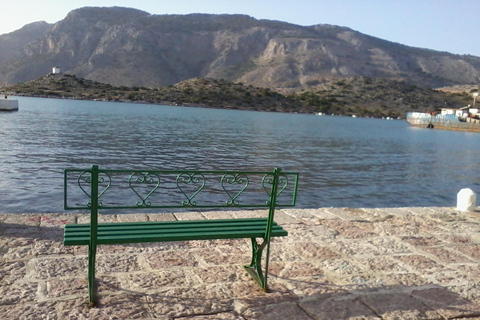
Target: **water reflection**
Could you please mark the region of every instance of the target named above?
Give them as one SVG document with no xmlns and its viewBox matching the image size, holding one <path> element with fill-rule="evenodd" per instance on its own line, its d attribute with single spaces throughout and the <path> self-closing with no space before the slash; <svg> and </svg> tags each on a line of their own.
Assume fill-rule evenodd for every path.
<svg viewBox="0 0 480 320">
<path fill-rule="evenodd" d="M 268 170 L 276 166 L 301 173 L 298 203 L 300 207 L 346 206 L 352 207 L 415 206 L 455 206 L 457 191 L 464 187 L 479 188 L 480 181 L 475 171 L 480 152 L 479 134 L 410 128 L 406 122 L 370 119 L 270 113 L 97 102 L 20 98 L 20 111 L 15 113 L 0 113 L 0 211 L 5 212 L 62 212 L 62 170 L 66 167 L 87 167 L 93 164 L 115 168 L 134 168 L 249 169 Z"/>
</svg>

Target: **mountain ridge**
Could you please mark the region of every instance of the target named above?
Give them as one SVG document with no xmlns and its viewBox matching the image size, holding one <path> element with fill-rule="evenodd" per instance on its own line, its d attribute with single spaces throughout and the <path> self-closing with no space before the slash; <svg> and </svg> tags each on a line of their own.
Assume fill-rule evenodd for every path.
<svg viewBox="0 0 480 320">
<path fill-rule="evenodd" d="M 301 26 L 280 21 L 257 19 L 244 15 L 191 14 L 187 15 L 155 15 L 136 9 L 117 7 L 84 7 L 72 11 L 62 20 L 32 34 L 30 38 L 13 47 L 17 54 L 12 55 L 12 50 L 0 45 L 0 86 L 33 80 L 47 73 L 54 66 L 83 78 L 115 85 L 157 87 L 175 84 L 191 78 L 203 78 L 224 79 L 266 88 L 296 91 L 310 88 L 322 83 L 359 76 L 400 80 L 427 87 L 473 84 L 480 82 L 480 57 L 468 56 L 411 47 L 366 35 L 346 27 L 318 24 L 311 26 Z M 0 35 L 0 44 L 8 38 L 16 38 L 15 34 Z"/>
</svg>

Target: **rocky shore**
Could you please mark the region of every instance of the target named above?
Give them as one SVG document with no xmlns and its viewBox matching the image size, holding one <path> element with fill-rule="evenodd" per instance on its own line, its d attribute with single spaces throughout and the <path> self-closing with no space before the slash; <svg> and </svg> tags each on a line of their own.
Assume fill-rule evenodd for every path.
<svg viewBox="0 0 480 320">
<path fill-rule="evenodd" d="M 272 245 L 269 283 L 271 292 L 264 294 L 243 270 L 242 265 L 249 262 L 250 245 L 247 240 L 200 241 L 113 246 L 100 246 L 97 262 L 97 279 L 99 283 L 99 307 L 90 309 L 87 304 L 86 247 L 65 247 L 62 243 L 63 224 L 87 221 L 89 216 L 81 214 L 0 214 L 0 319 L 155 319 L 236 320 L 259 319 L 263 320 L 292 319 L 296 320 L 331 319 L 480 319 L 480 212 L 458 213 L 453 207 L 431 208 L 386 208 L 364 209 L 332 208 L 279 210 L 275 218 L 289 233 L 288 237 L 275 240 Z M 103 215 L 102 219 L 109 221 L 160 219 L 207 219 L 236 216 L 257 215 L 262 213 L 241 211 L 167 214 Z"/>
</svg>

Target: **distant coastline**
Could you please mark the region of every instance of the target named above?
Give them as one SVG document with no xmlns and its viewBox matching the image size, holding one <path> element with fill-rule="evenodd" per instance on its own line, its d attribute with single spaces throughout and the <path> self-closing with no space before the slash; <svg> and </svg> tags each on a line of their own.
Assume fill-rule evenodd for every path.
<svg viewBox="0 0 480 320">
<path fill-rule="evenodd" d="M 407 112 L 432 110 L 445 104 L 454 105 L 464 105 L 470 101 L 469 94 L 445 92 L 420 87 L 400 81 L 361 77 L 348 78 L 319 85 L 307 91 L 286 91 L 280 92 L 267 88 L 261 88 L 223 80 L 204 78 L 189 79 L 172 86 L 156 88 L 115 86 L 81 78 L 68 74 L 50 74 L 35 80 L 1 88 L 0 91 L 11 95 L 82 100 L 123 102 L 151 104 L 258 111 L 336 115 L 381 118 L 405 119 Z"/>
</svg>

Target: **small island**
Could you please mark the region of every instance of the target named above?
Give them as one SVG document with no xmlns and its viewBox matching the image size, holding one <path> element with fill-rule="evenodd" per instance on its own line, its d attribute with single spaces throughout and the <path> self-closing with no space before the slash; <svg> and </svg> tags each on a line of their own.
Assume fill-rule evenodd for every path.
<svg viewBox="0 0 480 320">
<path fill-rule="evenodd" d="M 174 85 L 156 88 L 117 86 L 76 77 L 73 75 L 53 72 L 45 76 L 28 82 L 0 88 L 0 91 L 11 95 L 52 98 L 143 103 L 243 110 L 335 115 L 382 118 L 405 119 L 407 112 L 414 111 L 424 112 L 430 110 L 435 110 L 446 105 L 463 106 L 469 103 L 470 95 L 465 92 L 450 92 L 425 88 L 401 81 L 364 77 L 355 77 L 318 84 L 307 89 L 277 91 L 270 88 L 261 88 L 220 79 L 196 78 L 183 81 Z"/>
</svg>

